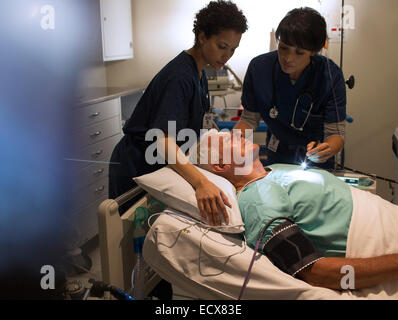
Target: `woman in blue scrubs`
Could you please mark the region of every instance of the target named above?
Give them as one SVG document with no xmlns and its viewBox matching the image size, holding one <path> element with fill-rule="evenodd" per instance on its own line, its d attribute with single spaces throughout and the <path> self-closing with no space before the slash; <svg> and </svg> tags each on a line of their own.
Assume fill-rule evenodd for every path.
<svg viewBox="0 0 398 320">
<path fill-rule="evenodd" d="M 280 23 L 276 31 L 276 38 L 278 42 L 278 50 L 254 58 L 250 63 L 244 81 L 242 97 L 242 104 L 244 108 L 240 121 L 234 129 L 256 129 L 261 117 L 265 122 L 268 128 L 266 141 L 266 149 L 267 159 L 263 164 L 282 163 L 300 164 L 307 154 L 309 160 L 319 167 L 330 168 L 334 167 L 334 156 L 343 149 L 344 141 L 344 135 L 346 112 L 346 94 L 345 83 L 342 71 L 334 62 L 317 53 L 324 47 L 327 38 L 326 23 L 323 17 L 316 11 L 310 8 L 301 8 L 290 11 Z"/>
<path fill-rule="evenodd" d="M 183 51 L 163 68 L 152 80 L 123 129 L 125 135 L 115 148 L 112 155 L 109 176 L 109 197 L 113 199 L 136 186 L 131 178 L 155 171 L 165 165 L 160 163 L 150 165 L 145 156 L 145 151 L 154 141 L 146 141 L 145 136 L 149 129 L 159 129 L 163 131 L 166 137 L 165 142 L 165 159 L 175 159 L 177 155 L 181 156 L 180 148 L 186 141 L 176 141 L 172 137 L 172 132 L 168 132 L 170 123 L 175 127 L 177 135 L 182 129 L 192 129 L 198 138 L 203 124 L 203 118 L 210 106 L 206 75 L 203 69 L 208 65 L 216 69 L 221 69 L 233 55 L 240 42 L 241 36 L 247 29 L 247 22 L 245 17 L 235 4 L 229 1 L 213 1 L 197 13 L 194 23 L 195 45 L 188 50 Z M 202 215 L 211 225 L 220 225 L 221 221 L 218 209 L 223 213 L 224 219 L 228 221 L 225 205 L 230 206 L 228 199 L 220 189 L 213 184 L 190 163 L 186 163 L 177 159 L 176 163 L 169 165 L 185 178 L 195 188 L 198 205 Z M 121 209 L 121 212 L 130 207 L 131 202 Z"/>
</svg>

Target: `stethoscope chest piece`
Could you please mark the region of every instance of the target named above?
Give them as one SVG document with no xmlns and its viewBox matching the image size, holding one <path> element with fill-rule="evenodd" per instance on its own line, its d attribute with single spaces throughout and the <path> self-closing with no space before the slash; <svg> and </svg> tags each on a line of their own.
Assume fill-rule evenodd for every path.
<svg viewBox="0 0 398 320">
<path fill-rule="evenodd" d="M 275 106 L 271 108 L 269 114 L 270 118 L 275 119 L 278 117 L 278 113 L 279 113 L 276 107 L 277 106 Z"/>
</svg>

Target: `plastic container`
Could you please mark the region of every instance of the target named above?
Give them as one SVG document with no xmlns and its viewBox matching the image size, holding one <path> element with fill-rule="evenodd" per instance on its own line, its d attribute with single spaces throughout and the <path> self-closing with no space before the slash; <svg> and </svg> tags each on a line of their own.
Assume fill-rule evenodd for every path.
<svg viewBox="0 0 398 320">
<path fill-rule="evenodd" d="M 135 266 L 132 273 L 132 296 L 137 300 L 143 300 L 145 297 L 144 291 L 145 285 L 145 263 L 142 256 L 142 249 L 145 238 L 145 231 L 142 224 L 146 221 L 149 216 L 149 212 L 146 208 L 138 207 L 134 213 L 134 236 L 133 241 L 134 249 L 137 258 Z"/>
<path fill-rule="evenodd" d="M 153 198 L 148 201 L 148 208 L 140 207 L 137 208 L 134 213 L 134 236 L 133 240 L 134 250 L 137 258 L 135 266 L 133 270 L 131 279 L 132 283 L 132 296 L 137 300 L 141 300 L 145 299 L 145 274 L 147 266 L 143 258 L 142 254 L 142 250 L 145 239 L 146 232 L 145 231 L 144 224 L 147 220 L 151 214 L 157 213 L 163 211 L 166 206 L 161 202 Z"/>
</svg>

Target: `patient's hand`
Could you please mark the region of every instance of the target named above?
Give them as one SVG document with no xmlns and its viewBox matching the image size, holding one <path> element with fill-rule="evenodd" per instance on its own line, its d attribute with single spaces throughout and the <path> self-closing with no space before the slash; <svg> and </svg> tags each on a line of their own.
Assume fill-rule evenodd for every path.
<svg viewBox="0 0 398 320">
<path fill-rule="evenodd" d="M 226 223 L 229 223 L 229 219 L 227 211 L 225 205 L 232 207 L 226 195 L 215 185 L 207 179 L 204 179 L 196 188 L 196 197 L 198 202 L 198 206 L 202 217 L 205 221 L 206 219 L 210 225 L 217 226 L 221 225 L 221 221 L 219 212 L 219 208 L 223 216 Z"/>
</svg>

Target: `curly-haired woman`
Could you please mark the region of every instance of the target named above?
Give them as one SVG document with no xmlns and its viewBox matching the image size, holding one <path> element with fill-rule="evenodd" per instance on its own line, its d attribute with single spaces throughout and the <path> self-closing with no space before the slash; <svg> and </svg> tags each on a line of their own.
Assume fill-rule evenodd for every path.
<svg viewBox="0 0 398 320">
<path fill-rule="evenodd" d="M 208 64 L 215 69 L 221 69 L 233 55 L 240 42 L 242 34 L 247 30 L 247 20 L 241 11 L 232 1 L 212 1 L 196 14 L 193 31 L 195 35 L 195 42 L 193 47 L 182 52 L 165 66 L 152 80 L 123 129 L 125 135 L 117 145 L 112 155 L 109 176 L 109 197 L 114 198 L 124 193 L 136 185 L 131 178 L 152 172 L 160 168 L 161 164 L 149 164 L 145 157 L 145 152 L 152 142 L 145 141 L 145 136 L 148 130 L 156 128 L 164 132 L 165 160 L 174 159 L 173 164 L 169 160 L 169 165 L 186 179 L 195 189 L 199 208 L 203 217 L 212 225 L 218 225 L 222 222 L 219 213 L 220 209 L 226 222 L 228 222 L 228 217 L 225 205 L 231 206 L 227 198 L 219 188 L 212 183 L 191 164 L 184 159 L 185 155 L 181 152 L 180 147 L 185 142 L 177 142 L 168 131 L 170 122 L 175 122 L 175 132 L 188 128 L 193 130 L 198 138 L 203 124 L 204 113 L 210 108 L 206 75 L 204 69 Z"/>
</svg>

